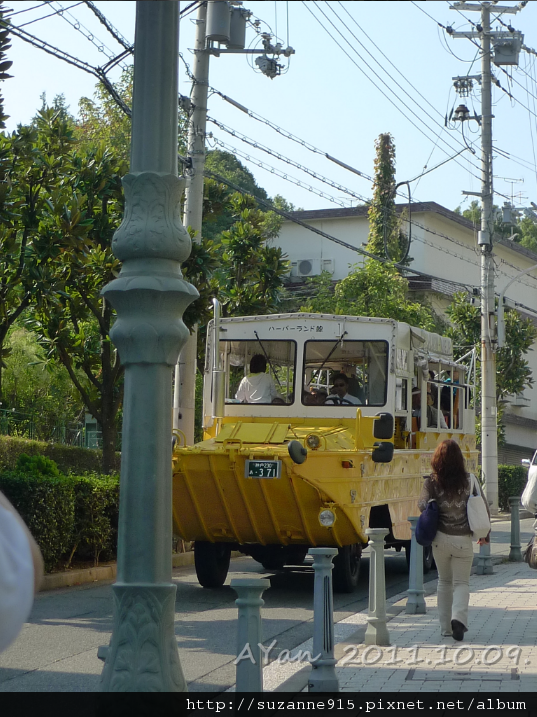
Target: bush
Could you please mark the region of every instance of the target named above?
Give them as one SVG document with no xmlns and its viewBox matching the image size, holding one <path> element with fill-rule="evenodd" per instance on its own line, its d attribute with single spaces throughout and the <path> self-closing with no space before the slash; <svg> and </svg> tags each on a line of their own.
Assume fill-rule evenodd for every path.
<svg viewBox="0 0 537 717">
<path fill-rule="evenodd" d="M 50 571 L 55 567 L 63 554 L 71 548 L 75 514 L 75 505 L 73 485 L 65 476 L 45 475 L 37 473 L 28 473 L 20 471 L 3 472 L 0 476 L 0 488 L 17 509 L 28 526 L 42 552 L 46 570 Z"/>
<path fill-rule="evenodd" d="M 47 457 L 38 455 L 30 456 L 26 454 L 21 454 L 18 459 L 16 467 L 18 471 L 34 475 L 59 476 L 60 472 L 56 463 Z"/>
<path fill-rule="evenodd" d="M 509 503 L 508 498 L 512 496 L 521 496 L 527 481 L 527 470 L 524 466 L 498 465 L 498 499 L 500 511 L 509 511 Z"/>
<path fill-rule="evenodd" d="M 102 454 L 100 450 L 82 448 L 56 443 L 48 443 L 0 435 L 0 470 L 15 470 L 20 454 L 26 454 L 33 456 L 42 455 L 55 461 L 60 471 L 66 474 L 70 472 L 81 474 L 87 472 L 101 472 Z M 116 463 L 115 470 L 119 473 L 120 463 L 120 455 L 119 452 L 116 456 Z"/>
<path fill-rule="evenodd" d="M 119 478 L 115 476 L 105 476 L 89 473 L 82 476 L 69 476 L 73 486 L 75 505 L 75 515 L 72 547 L 68 562 L 68 566 L 73 556 L 77 551 L 82 554 L 89 552 L 97 566 L 102 551 L 106 551 L 110 554 L 115 554 L 117 549 L 117 530 L 119 507 Z"/>
</svg>

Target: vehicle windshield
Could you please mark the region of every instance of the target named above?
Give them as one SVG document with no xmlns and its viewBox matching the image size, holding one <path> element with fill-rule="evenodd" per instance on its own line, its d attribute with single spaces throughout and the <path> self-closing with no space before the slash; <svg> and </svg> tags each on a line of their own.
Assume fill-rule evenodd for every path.
<svg viewBox="0 0 537 717">
<path fill-rule="evenodd" d="M 226 375 L 225 400 L 227 404 L 245 403 L 261 405 L 290 405 L 294 399 L 295 364 L 296 358 L 296 343 L 292 341 L 258 340 L 242 340 L 220 341 L 221 362 Z"/>
<path fill-rule="evenodd" d="M 381 406 L 386 405 L 388 362 L 388 343 L 384 341 L 364 341 L 346 340 L 342 338 L 337 341 L 309 341 L 305 343 L 302 401 L 304 405 L 332 406 L 337 405 L 350 406 L 354 405 Z"/>
</svg>

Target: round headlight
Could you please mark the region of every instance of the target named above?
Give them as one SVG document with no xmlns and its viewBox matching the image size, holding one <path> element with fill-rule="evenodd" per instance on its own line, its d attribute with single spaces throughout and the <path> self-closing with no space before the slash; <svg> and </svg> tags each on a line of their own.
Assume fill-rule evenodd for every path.
<svg viewBox="0 0 537 717">
<path fill-rule="evenodd" d="M 331 527 L 334 525 L 336 518 L 335 514 L 332 510 L 328 509 L 323 509 L 319 514 L 319 520 L 320 524 L 324 527 Z"/>
<path fill-rule="evenodd" d="M 321 440 L 319 436 L 314 434 L 310 434 L 306 439 L 306 443 L 309 448 L 314 450 L 318 448 L 321 444 Z"/>
</svg>

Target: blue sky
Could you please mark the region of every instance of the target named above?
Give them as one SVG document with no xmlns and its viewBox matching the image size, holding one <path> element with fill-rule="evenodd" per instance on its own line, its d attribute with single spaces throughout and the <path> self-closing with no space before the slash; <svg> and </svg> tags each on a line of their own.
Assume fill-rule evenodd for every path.
<svg viewBox="0 0 537 717">
<path fill-rule="evenodd" d="M 412 180 L 427 167 L 432 168 L 466 147 L 459 129 L 446 130 L 443 117 L 461 102 L 453 89 L 453 76 L 480 73 L 477 49 L 469 40 L 449 38 L 439 24 L 461 30 L 472 29 L 467 19 L 479 22 L 479 13 L 451 11 L 449 2 L 271 2 L 244 2 L 253 13 L 296 50 L 287 72 L 273 81 L 255 72 L 244 55 L 211 58 L 210 85 L 316 148 L 343 161 L 369 176 L 373 174 L 374 142 L 380 133 L 390 132 L 396 140 L 397 181 Z M 537 78 L 536 55 L 521 52 L 519 68 L 495 68 L 496 77 L 515 98 L 514 102 L 499 88 L 494 89 L 494 140 L 498 150 L 494 166 L 495 190 L 524 207 L 537 200 Z M 2 85 L 10 129 L 29 120 L 40 105 L 40 96 L 44 91 L 49 99 L 62 92 L 75 115 L 80 97 L 93 95 L 95 78 L 15 38 L 8 56 L 14 63 L 11 73 L 14 77 Z M 82 2 L 35 2 L 10 2 L 15 26 L 31 22 L 24 29 L 92 65 L 104 65 L 109 47 L 112 57 L 122 49 Z M 254 120 L 213 94 L 209 102 L 209 115 L 231 128 L 343 186 L 358 197 L 371 197 L 371 182 L 341 168 Z M 480 182 L 480 149 L 477 123 L 466 127 L 466 141 L 476 149 L 475 157 L 468 151 L 410 185 L 414 201 L 435 201 L 452 209 L 459 205 L 468 206 L 461 190 L 478 191 Z M 358 201 L 341 189 L 333 188 L 209 125 L 214 137 L 326 193 L 347 206 Z M 339 206 L 242 159 L 270 195 L 281 194 L 296 205 L 309 209 Z M 135 2 L 98 2 L 94 3 L 130 42 L 134 35 Z M 502 20 L 524 33 L 526 46 L 537 49 L 537 3 L 531 2 L 517 15 L 503 15 Z M 194 33 L 193 14 L 181 23 L 181 49 L 187 62 L 191 62 Z M 180 65 L 180 92 L 189 94 L 191 84 Z M 479 114 L 479 87 L 465 103 Z M 32 22 L 61 8 L 70 8 L 71 17 L 58 15 Z M 249 30 L 248 41 L 256 42 L 255 32 Z M 65 18 L 81 24 L 78 31 Z M 495 200 L 500 206 L 506 199 L 498 195 Z M 93 44 L 82 33 L 93 36 Z"/>
</svg>

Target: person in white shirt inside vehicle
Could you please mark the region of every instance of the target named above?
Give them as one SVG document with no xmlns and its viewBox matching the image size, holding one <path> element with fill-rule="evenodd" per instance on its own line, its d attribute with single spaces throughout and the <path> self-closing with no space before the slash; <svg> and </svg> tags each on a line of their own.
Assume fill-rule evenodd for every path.
<svg viewBox="0 0 537 717">
<path fill-rule="evenodd" d="M 278 392 L 275 385 L 274 380 L 271 375 L 266 373 L 267 361 L 265 357 L 260 354 L 255 354 L 250 361 L 250 373 L 242 379 L 235 397 L 242 403 L 250 403 L 271 404 L 276 397 L 284 402 L 282 397 Z"/>
<path fill-rule="evenodd" d="M 333 386 L 331 394 L 326 399 L 324 405 L 361 405 L 361 401 L 355 396 L 348 393 L 348 388 L 349 382 L 347 376 L 342 373 L 335 375 L 333 382 Z"/>
</svg>

